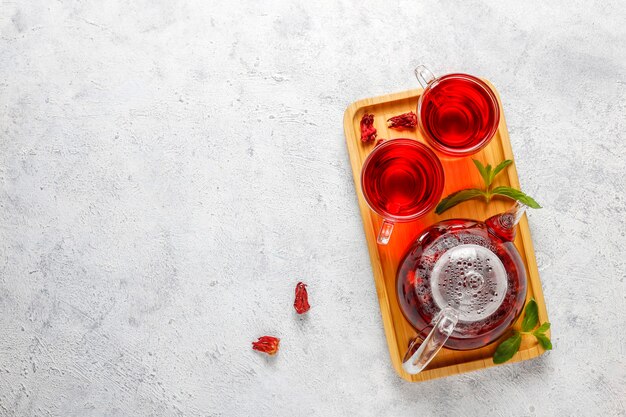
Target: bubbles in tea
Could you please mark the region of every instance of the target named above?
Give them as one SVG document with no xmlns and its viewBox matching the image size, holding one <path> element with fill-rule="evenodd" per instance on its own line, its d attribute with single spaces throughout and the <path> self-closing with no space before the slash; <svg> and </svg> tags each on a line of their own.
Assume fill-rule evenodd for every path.
<svg viewBox="0 0 626 417">
<path fill-rule="evenodd" d="M 474 244 L 463 244 L 449 250 L 442 255 L 434 265 L 431 274 L 430 284 L 434 301 L 440 310 L 446 307 L 452 307 L 458 312 L 460 321 L 475 321 L 482 320 L 493 314 L 502 303 L 507 290 L 506 271 L 502 262 L 492 251 L 482 246 Z"/>
</svg>

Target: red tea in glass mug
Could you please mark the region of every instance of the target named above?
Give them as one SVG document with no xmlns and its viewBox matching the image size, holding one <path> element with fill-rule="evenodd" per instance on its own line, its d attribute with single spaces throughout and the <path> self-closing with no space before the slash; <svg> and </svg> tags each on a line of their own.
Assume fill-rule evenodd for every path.
<svg viewBox="0 0 626 417">
<path fill-rule="evenodd" d="M 498 103 L 495 94 L 487 84 L 478 78 L 467 74 L 452 74 L 436 77 L 424 66 L 418 66 L 415 71 L 416 77 L 424 89 L 417 106 L 417 112 L 421 130 L 431 146 L 442 153 L 454 156 L 463 156 L 476 153 L 487 145 L 494 135 L 499 124 L 500 114 Z"/>
<path fill-rule="evenodd" d="M 378 244 L 387 244 L 389 240 L 395 222 L 406 222 L 419 218 L 435 207 L 443 191 L 444 179 L 444 172 L 438 157 L 425 145 L 412 139 L 401 138 L 389 140 L 377 146 L 367 158 L 362 169 L 361 184 L 364 196 L 371 209 L 380 215 L 384 220 L 378 239 Z"/>
</svg>

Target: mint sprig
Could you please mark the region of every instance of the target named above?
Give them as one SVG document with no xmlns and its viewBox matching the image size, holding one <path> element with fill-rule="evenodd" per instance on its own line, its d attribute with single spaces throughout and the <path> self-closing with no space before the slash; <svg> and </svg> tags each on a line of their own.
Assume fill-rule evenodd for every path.
<svg viewBox="0 0 626 417">
<path fill-rule="evenodd" d="M 499 344 L 494 354 L 493 358 L 494 364 L 501 364 L 511 359 L 520 348 L 523 335 L 533 335 L 541 346 L 546 350 L 552 350 L 552 344 L 549 338 L 545 333 L 550 329 L 550 322 L 545 322 L 536 328 L 539 323 L 538 312 L 538 306 L 535 300 L 531 298 L 525 307 L 524 316 L 521 326 L 521 331 L 514 331 L 512 335 Z"/>
<path fill-rule="evenodd" d="M 520 332 L 514 331 L 513 335 L 501 343 L 494 354 L 493 358 L 494 364 L 500 364 L 505 362 L 512 358 L 515 353 L 519 350 L 521 343 L 522 338 Z"/>
<path fill-rule="evenodd" d="M 529 332 L 537 326 L 539 320 L 538 315 L 538 306 L 535 300 L 531 299 L 527 304 L 525 308 L 524 315 L 521 325 L 521 330 L 524 332 Z"/>
<path fill-rule="evenodd" d="M 541 208 L 541 206 L 531 197 L 519 190 L 506 186 L 491 187 L 496 176 L 513 162 L 512 160 L 505 160 L 492 169 L 491 164 L 483 165 L 478 159 L 473 161 L 483 180 L 484 184 L 484 189 L 473 188 L 461 190 L 451 194 L 441 200 L 435 210 L 436 214 L 441 214 L 447 210 L 465 201 L 476 198 L 483 198 L 488 204 L 494 196 L 503 196 L 517 200 L 531 208 Z"/>
</svg>

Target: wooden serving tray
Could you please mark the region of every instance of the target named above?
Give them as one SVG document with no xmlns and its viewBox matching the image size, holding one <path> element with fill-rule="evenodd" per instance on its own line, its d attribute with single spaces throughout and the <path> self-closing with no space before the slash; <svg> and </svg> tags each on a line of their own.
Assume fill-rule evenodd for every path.
<svg viewBox="0 0 626 417">
<path fill-rule="evenodd" d="M 363 162 L 374 147 L 374 142 L 365 144 L 360 141 L 360 120 L 365 112 L 375 114 L 374 126 L 377 130 L 379 139 L 410 138 L 426 143 L 418 129 L 400 130 L 388 129 L 385 121 L 389 118 L 415 109 L 422 89 L 360 100 L 351 104 L 345 112 L 344 125 L 346 139 L 375 282 L 392 363 L 399 375 L 407 381 L 418 382 L 494 366 L 492 356 L 500 340 L 480 349 L 464 351 L 457 351 L 445 348 L 441 350 L 425 370 L 416 375 L 410 375 L 402 369 L 401 362 L 411 340 L 418 334 L 404 317 L 398 303 L 396 293 L 396 274 L 398 265 L 407 248 L 422 230 L 439 221 L 451 218 L 466 218 L 483 220 L 512 206 L 512 200 L 494 200 L 488 205 L 481 201 L 473 200 L 462 203 L 440 215 L 435 215 L 434 210 L 418 220 L 407 223 L 396 223 L 389 244 L 385 246 L 378 246 L 376 239 L 382 220 L 377 214 L 370 210 L 362 194 L 360 176 Z M 469 157 L 449 157 L 438 153 L 445 172 L 445 183 L 442 197 L 463 188 L 481 186 L 483 182 L 471 159 L 476 159 L 494 166 L 505 159 L 514 159 L 512 152 L 500 97 L 492 84 L 485 80 L 495 92 L 499 102 L 501 118 L 497 132 L 488 146 L 476 154 Z M 520 223 L 515 243 L 525 264 L 528 277 L 528 287 L 527 300 L 533 297 L 538 302 L 540 322 L 548 321 L 546 308 L 527 219 L 525 214 Z M 545 352 L 533 337 L 524 337 L 519 351 L 508 363 L 531 359 Z M 514 163 L 496 178 L 493 186 L 506 185 L 519 189 L 519 182 L 516 168 Z"/>
</svg>

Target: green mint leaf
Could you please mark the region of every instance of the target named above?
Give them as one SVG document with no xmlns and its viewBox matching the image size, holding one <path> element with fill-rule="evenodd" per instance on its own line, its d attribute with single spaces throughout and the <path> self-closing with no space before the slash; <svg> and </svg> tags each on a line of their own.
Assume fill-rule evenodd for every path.
<svg viewBox="0 0 626 417">
<path fill-rule="evenodd" d="M 502 342 L 497 348 L 494 354 L 493 359 L 494 364 L 500 364 L 510 360 L 519 349 L 520 347 L 522 338 L 520 333 L 515 332 L 512 336 Z"/>
<path fill-rule="evenodd" d="M 473 161 L 481 176 L 482 177 L 485 184 L 485 187 L 489 187 L 490 183 L 490 175 L 491 167 L 488 163 L 487 167 L 483 166 L 481 162 L 477 160 L 473 159 Z"/>
<path fill-rule="evenodd" d="M 545 334 L 541 333 L 542 334 L 537 334 L 533 333 L 533 334 L 537 339 L 540 345 L 546 350 L 550 350 L 552 349 L 552 345 L 551 341 Z"/>
<path fill-rule="evenodd" d="M 529 332 L 534 329 L 537 325 L 539 320 L 538 317 L 538 306 L 535 300 L 531 299 L 527 304 L 524 313 L 524 317 L 522 321 L 521 328 L 522 332 Z"/>
<path fill-rule="evenodd" d="M 507 186 L 500 186 L 495 188 L 491 192 L 491 194 L 496 195 L 500 195 L 508 197 L 517 200 L 531 208 L 537 209 L 542 207 L 532 198 L 521 191 L 515 189 Z"/>
<path fill-rule="evenodd" d="M 491 184 L 498 173 L 508 166 L 514 162 L 511 160 L 505 160 L 498 164 L 495 168 L 490 174 L 489 185 L 491 185 Z"/>
<path fill-rule="evenodd" d="M 447 210 L 457 205 L 458 204 L 473 198 L 484 196 L 484 191 L 477 189 L 466 189 L 451 194 L 444 198 L 437 206 L 435 210 L 436 214 L 441 214 Z"/>
<path fill-rule="evenodd" d="M 493 195 L 503 196 L 517 200 L 531 208 L 541 208 L 541 206 L 531 197 L 520 191 L 508 186 L 500 186 L 490 191 L 492 182 L 499 173 L 507 167 L 512 164 L 513 160 L 505 160 L 500 163 L 493 169 L 489 163 L 485 167 L 479 160 L 473 159 L 472 161 L 478 170 L 485 184 L 485 189 L 481 190 L 476 188 L 458 191 L 447 196 L 436 206 L 435 213 L 440 214 L 462 202 L 479 197 L 483 197 L 488 204 Z"/>
<path fill-rule="evenodd" d="M 550 324 L 549 322 L 545 322 L 538 328 L 532 333 L 535 334 L 544 334 L 549 328 L 550 330 Z"/>
</svg>

